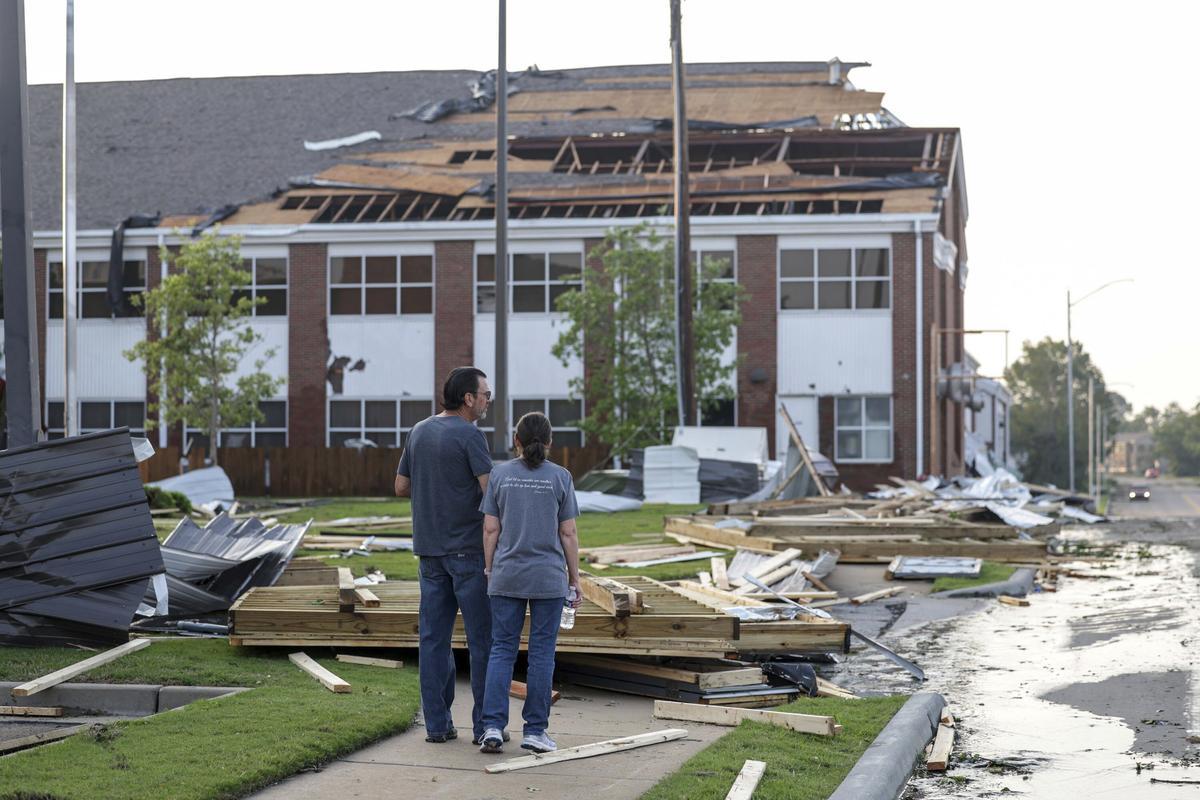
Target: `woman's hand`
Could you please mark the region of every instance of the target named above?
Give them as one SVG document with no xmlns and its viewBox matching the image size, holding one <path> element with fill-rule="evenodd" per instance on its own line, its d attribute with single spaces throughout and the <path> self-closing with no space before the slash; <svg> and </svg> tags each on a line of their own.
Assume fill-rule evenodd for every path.
<svg viewBox="0 0 1200 800">
<path fill-rule="evenodd" d="M 576 609 L 580 607 L 583 598 L 581 593 L 577 586 L 569 584 L 567 597 L 566 599 L 569 606 Z"/>
</svg>

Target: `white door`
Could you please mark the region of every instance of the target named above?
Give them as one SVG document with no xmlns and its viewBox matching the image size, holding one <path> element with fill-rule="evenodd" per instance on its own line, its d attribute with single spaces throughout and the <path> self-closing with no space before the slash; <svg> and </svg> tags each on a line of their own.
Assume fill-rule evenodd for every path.
<svg viewBox="0 0 1200 800">
<path fill-rule="evenodd" d="M 778 396 L 776 409 L 780 404 L 787 409 L 806 447 L 814 451 L 819 448 L 819 422 L 817 397 L 812 395 L 801 396 Z M 776 441 L 775 458 L 781 460 L 786 456 L 789 439 L 789 429 L 780 414 L 776 422 Z"/>
</svg>

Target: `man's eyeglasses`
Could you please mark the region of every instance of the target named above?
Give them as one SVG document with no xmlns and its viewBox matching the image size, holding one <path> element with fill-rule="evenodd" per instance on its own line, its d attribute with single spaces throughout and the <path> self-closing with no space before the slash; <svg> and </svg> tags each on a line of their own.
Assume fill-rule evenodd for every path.
<svg viewBox="0 0 1200 800">
<path fill-rule="evenodd" d="M 490 402 L 492 398 L 492 392 L 490 391 L 482 392 L 474 391 L 469 392 L 469 394 L 473 394 L 477 396 L 482 394 Z"/>
</svg>

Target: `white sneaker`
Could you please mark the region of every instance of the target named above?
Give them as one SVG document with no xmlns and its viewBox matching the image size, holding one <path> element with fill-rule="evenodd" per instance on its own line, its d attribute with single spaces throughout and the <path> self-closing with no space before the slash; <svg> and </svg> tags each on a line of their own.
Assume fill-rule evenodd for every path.
<svg viewBox="0 0 1200 800">
<path fill-rule="evenodd" d="M 522 748 L 538 753 L 543 753 L 555 751 L 557 747 L 556 743 L 544 732 L 539 734 L 526 734 L 523 738 L 521 745 Z"/>
<path fill-rule="evenodd" d="M 484 733 L 480 742 L 480 752 L 487 753 L 501 753 L 504 739 L 501 730 L 493 728 L 488 728 Z"/>
</svg>

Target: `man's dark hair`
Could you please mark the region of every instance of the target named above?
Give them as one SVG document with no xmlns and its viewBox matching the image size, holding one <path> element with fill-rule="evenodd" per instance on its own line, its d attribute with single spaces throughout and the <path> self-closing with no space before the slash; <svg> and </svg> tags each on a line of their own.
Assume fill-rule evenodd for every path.
<svg viewBox="0 0 1200 800">
<path fill-rule="evenodd" d="M 483 371 L 474 367 L 457 367 L 450 372 L 444 384 L 442 395 L 442 405 L 445 410 L 452 411 L 459 409 L 465 404 L 465 394 L 477 392 L 479 379 L 488 377 Z"/>
</svg>

